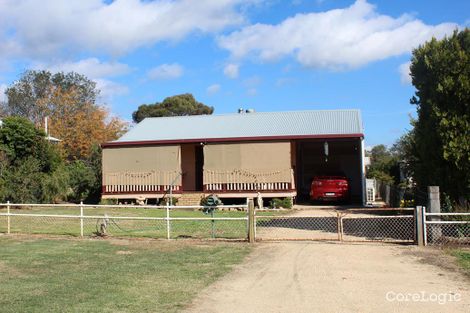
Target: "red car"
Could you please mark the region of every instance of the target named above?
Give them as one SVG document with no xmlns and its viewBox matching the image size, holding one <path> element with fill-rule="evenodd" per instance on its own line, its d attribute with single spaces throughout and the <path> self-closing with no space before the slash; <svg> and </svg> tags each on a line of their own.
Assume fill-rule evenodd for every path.
<svg viewBox="0 0 470 313">
<path fill-rule="evenodd" d="M 348 200 L 349 196 L 349 184 L 347 178 L 344 176 L 315 176 L 312 181 L 310 193 L 310 199 L 314 201 L 322 200 L 323 201 L 343 201 Z"/>
</svg>

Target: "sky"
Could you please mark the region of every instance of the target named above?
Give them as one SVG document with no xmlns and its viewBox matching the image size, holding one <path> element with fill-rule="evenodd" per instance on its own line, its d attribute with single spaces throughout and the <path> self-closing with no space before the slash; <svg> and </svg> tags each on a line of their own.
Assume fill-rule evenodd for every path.
<svg viewBox="0 0 470 313">
<path fill-rule="evenodd" d="M 75 71 L 95 81 L 101 92 L 100 103 L 107 105 L 113 114 L 130 121 L 132 113 L 139 105 L 160 102 L 166 97 L 183 93 L 192 93 L 199 102 L 215 107 L 215 114 L 235 113 L 238 108 L 252 108 L 258 111 L 280 111 L 330 109 L 361 109 L 367 146 L 382 144 L 391 145 L 411 127 L 409 122 L 416 110 L 409 102 L 415 91 L 408 73 L 412 50 L 433 37 L 442 38 L 455 30 L 470 27 L 470 1 L 464 0 L 201 0 L 83 0 L 79 1 L 57 0 L 0 0 L 0 100 L 4 100 L 4 90 L 26 70 Z"/>
</svg>

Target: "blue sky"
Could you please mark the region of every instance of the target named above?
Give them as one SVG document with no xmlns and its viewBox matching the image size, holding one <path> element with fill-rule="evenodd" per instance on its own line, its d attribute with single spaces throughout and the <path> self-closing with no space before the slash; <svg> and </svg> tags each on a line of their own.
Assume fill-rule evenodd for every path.
<svg viewBox="0 0 470 313">
<path fill-rule="evenodd" d="M 470 1 L 410 0 L 338 0 L 157 0 L 153 1 L 129 0 L 104 1 L 100 0 L 67 1 L 53 0 L 2 0 L 0 4 L 0 92 L 13 82 L 26 69 L 47 69 L 51 71 L 77 71 L 96 81 L 102 92 L 101 102 L 106 103 L 114 114 L 129 120 L 133 111 L 141 104 L 162 101 L 164 97 L 187 92 L 193 93 L 198 101 L 215 107 L 216 114 L 234 112 L 240 107 L 266 111 L 357 108 L 362 109 L 367 145 L 391 144 L 409 128 L 409 116 L 416 110 L 408 102 L 414 91 L 406 73 L 412 49 L 434 36 L 441 38 L 455 29 L 470 26 Z"/>
</svg>

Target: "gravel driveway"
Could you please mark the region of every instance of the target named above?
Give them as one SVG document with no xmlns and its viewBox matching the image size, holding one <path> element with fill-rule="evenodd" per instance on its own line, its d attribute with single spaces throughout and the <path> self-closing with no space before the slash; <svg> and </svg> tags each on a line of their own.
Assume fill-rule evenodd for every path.
<svg viewBox="0 0 470 313">
<path fill-rule="evenodd" d="M 414 246 L 405 246 L 370 244 L 342 244 L 319 242 L 288 242 L 284 243 L 259 243 L 245 262 L 221 280 L 205 289 L 186 310 L 186 312 L 225 312 L 229 313 L 244 312 L 387 312 L 470 312 L 470 294 L 468 281 L 460 274 L 433 265 L 422 263 L 416 253 L 422 250 Z M 413 297 L 418 297 L 418 301 L 413 301 Z M 442 304 L 436 303 L 439 300 L 446 303 Z"/>
</svg>

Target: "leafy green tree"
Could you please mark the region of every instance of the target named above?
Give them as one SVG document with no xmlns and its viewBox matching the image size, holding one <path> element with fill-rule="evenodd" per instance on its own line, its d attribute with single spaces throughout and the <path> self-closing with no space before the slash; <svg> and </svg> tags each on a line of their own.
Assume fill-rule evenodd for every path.
<svg viewBox="0 0 470 313">
<path fill-rule="evenodd" d="M 406 142 L 407 159 L 414 179 L 419 188 L 424 189 L 429 185 L 437 185 L 455 201 L 466 202 L 470 197 L 470 49 L 470 31 L 468 28 L 460 32 L 455 31 L 453 35 L 442 40 L 433 39 L 413 51 L 411 70 L 412 82 L 416 89 L 416 95 L 410 100 L 417 108 L 417 119 L 412 122 L 414 129 L 407 135 Z"/>
<path fill-rule="evenodd" d="M 94 180 L 94 184 L 90 187 L 90 191 L 86 200 L 88 202 L 98 203 L 101 199 L 102 177 L 102 150 L 100 145 L 94 145 L 91 150 L 90 156 L 88 157 L 87 162 L 88 167 L 90 167 L 93 174 L 95 178 Z"/>
<path fill-rule="evenodd" d="M 0 197 L 4 200 L 27 203 L 46 201 L 56 201 L 64 196 L 68 187 L 66 177 L 61 173 L 60 169 L 63 163 L 58 151 L 55 147 L 46 141 L 43 132 L 35 128 L 33 124 L 25 118 L 17 117 L 7 117 L 3 121 L 0 131 Z"/>
<path fill-rule="evenodd" d="M 85 162 L 81 160 L 76 160 L 76 161 L 69 163 L 67 167 L 69 182 L 71 189 L 68 199 L 74 202 L 84 201 L 88 198 L 93 191 L 93 189 L 96 185 L 96 176 L 92 168 Z"/>
<path fill-rule="evenodd" d="M 7 100 L 3 105 L 0 112 L 8 116 L 17 116 L 26 118 L 33 122 L 36 127 L 42 128 L 45 116 L 49 116 L 49 134 L 60 139 L 59 148 L 63 156 L 69 160 L 79 159 L 84 160 L 88 158 L 92 145 L 116 139 L 126 130 L 127 124 L 117 117 L 113 117 L 105 107 L 96 103 L 99 91 L 93 81 L 82 75 L 73 72 L 53 74 L 47 71 L 26 71 L 19 80 L 15 82 L 6 90 Z"/>
<path fill-rule="evenodd" d="M 57 202 L 62 201 L 71 193 L 69 174 L 64 165 L 63 164 L 58 167 L 52 172 L 48 173 L 42 175 L 41 182 L 41 193 L 40 202 L 47 203 L 53 203 Z"/>
<path fill-rule="evenodd" d="M 53 170 L 62 162 L 60 157 L 55 148 L 46 141 L 44 132 L 35 128 L 33 124 L 25 118 L 17 117 L 8 117 L 3 120 L 2 127 L 0 127 L 0 150 L 4 153 L 6 158 L 10 164 L 18 163 L 29 157 L 37 159 L 41 170 L 47 172 Z"/>
<path fill-rule="evenodd" d="M 181 116 L 194 115 L 200 115 L 211 114 L 214 112 L 214 108 L 206 105 L 200 102 L 197 102 L 192 94 L 187 93 L 185 94 L 177 95 L 165 98 L 161 103 L 158 102 L 154 104 L 146 104 L 139 106 L 137 110 L 132 115 L 133 121 L 138 123 L 147 117 Z"/>
<path fill-rule="evenodd" d="M 384 182 L 392 184 L 394 183 L 398 184 L 400 179 L 399 172 L 399 158 L 395 151 L 389 149 L 384 145 L 375 145 L 368 154 L 370 158 L 371 162 L 366 175 L 370 178 L 375 178 Z"/>
<path fill-rule="evenodd" d="M 3 200 L 8 200 L 17 203 L 38 203 L 42 197 L 41 194 L 41 188 L 42 174 L 40 170 L 40 165 L 38 160 L 32 157 L 27 157 L 14 166 L 8 166 L 3 170 L 0 178 L 1 182 L 0 184 L 2 188 L 1 193 Z"/>
</svg>

